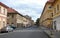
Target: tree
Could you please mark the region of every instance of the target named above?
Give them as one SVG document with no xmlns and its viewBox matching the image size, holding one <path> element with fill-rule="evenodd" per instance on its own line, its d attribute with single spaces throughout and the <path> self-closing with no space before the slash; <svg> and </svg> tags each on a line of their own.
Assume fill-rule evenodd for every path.
<svg viewBox="0 0 60 38">
<path fill-rule="evenodd" d="M 40 19 L 39 17 L 36 21 L 36 25 L 39 26 L 39 19 Z"/>
</svg>

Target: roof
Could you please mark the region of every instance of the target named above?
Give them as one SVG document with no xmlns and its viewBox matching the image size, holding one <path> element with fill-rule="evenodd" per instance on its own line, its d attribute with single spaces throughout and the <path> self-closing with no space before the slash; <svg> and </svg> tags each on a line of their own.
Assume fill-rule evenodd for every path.
<svg viewBox="0 0 60 38">
<path fill-rule="evenodd" d="M 10 13 L 17 13 L 17 11 L 11 8 L 7 8 L 9 14 Z"/>
<path fill-rule="evenodd" d="M 9 7 L 1 2 L 0 1 L 0 5 L 6 8 L 10 8 Z"/>
<path fill-rule="evenodd" d="M 24 16 L 15 10 L 16 9 L 11 8 L 7 8 L 9 14 L 18 14 L 22 16 Z"/>
<path fill-rule="evenodd" d="M 0 5 L 6 8 L 7 8 L 8 13 L 13 13 L 18 14 L 22 16 L 23 16 L 23 15 L 16 11 L 16 10 L 9 7 L 1 2 L 0 1 Z"/>
</svg>

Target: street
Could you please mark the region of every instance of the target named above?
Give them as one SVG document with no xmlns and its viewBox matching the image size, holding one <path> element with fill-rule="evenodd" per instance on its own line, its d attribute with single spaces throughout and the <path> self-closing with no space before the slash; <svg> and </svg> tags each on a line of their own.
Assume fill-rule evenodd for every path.
<svg viewBox="0 0 60 38">
<path fill-rule="evenodd" d="M 26 30 L 17 30 L 12 32 L 0 34 L 0 38 L 50 38 L 41 30 L 36 30 L 38 29 L 34 30 L 28 30 L 24 29 Z"/>
<path fill-rule="evenodd" d="M 60 38 L 60 0 L 0 0 L 0 38 Z"/>
<path fill-rule="evenodd" d="M 54 34 L 54 38 L 60 38 L 60 32 L 55 32 Z"/>
</svg>

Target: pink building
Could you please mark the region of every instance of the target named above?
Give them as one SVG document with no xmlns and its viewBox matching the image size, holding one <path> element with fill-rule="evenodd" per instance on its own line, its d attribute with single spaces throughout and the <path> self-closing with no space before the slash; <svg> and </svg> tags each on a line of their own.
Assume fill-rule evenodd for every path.
<svg viewBox="0 0 60 38">
<path fill-rule="evenodd" d="M 7 21 L 7 8 L 9 7 L 4 4 L 0 2 L 0 30 L 8 25 L 6 25 Z"/>
</svg>

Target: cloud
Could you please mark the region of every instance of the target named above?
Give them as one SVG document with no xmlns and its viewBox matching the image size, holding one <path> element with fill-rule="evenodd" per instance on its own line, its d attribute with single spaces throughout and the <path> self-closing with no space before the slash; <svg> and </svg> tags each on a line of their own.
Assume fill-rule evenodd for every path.
<svg viewBox="0 0 60 38">
<path fill-rule="evenodd" d="M 2 2 L 10 7 L 14 8 L 15 9 L 20 12 L 20 13 L 24 15 L 28 15 L 31 16 L 34 21 L 36 21 L 36 19 L 40 17 L 42 11 L 45 4 L 47 0 L 6 0 L 8 1 L 4 0 L 0 0 Z"/>
<path fill-rule="evenodd" d="M 32 19 L 36 21 L 37 18 L 40 17 L 41 14 L 40 13 L 42 9 L 38 12 L 34 10 L 28 9 L 23 10 L 17 9 L 21 14 L 28 15 L 32 17 Z"/>
<path fill-rule="evenodd" d="M 39 4 L 39 5 L 44 5 L 44 4 L 47 0 L 8 0 L 6 1 L 6 0 L 0 0 L 5 2 L 7 2 L 10 4 L 12 3 L 13 5 L 19 5 L 19 4 Z M 9 3 L 10 2 L 10 3 Z"/>
</svg>

